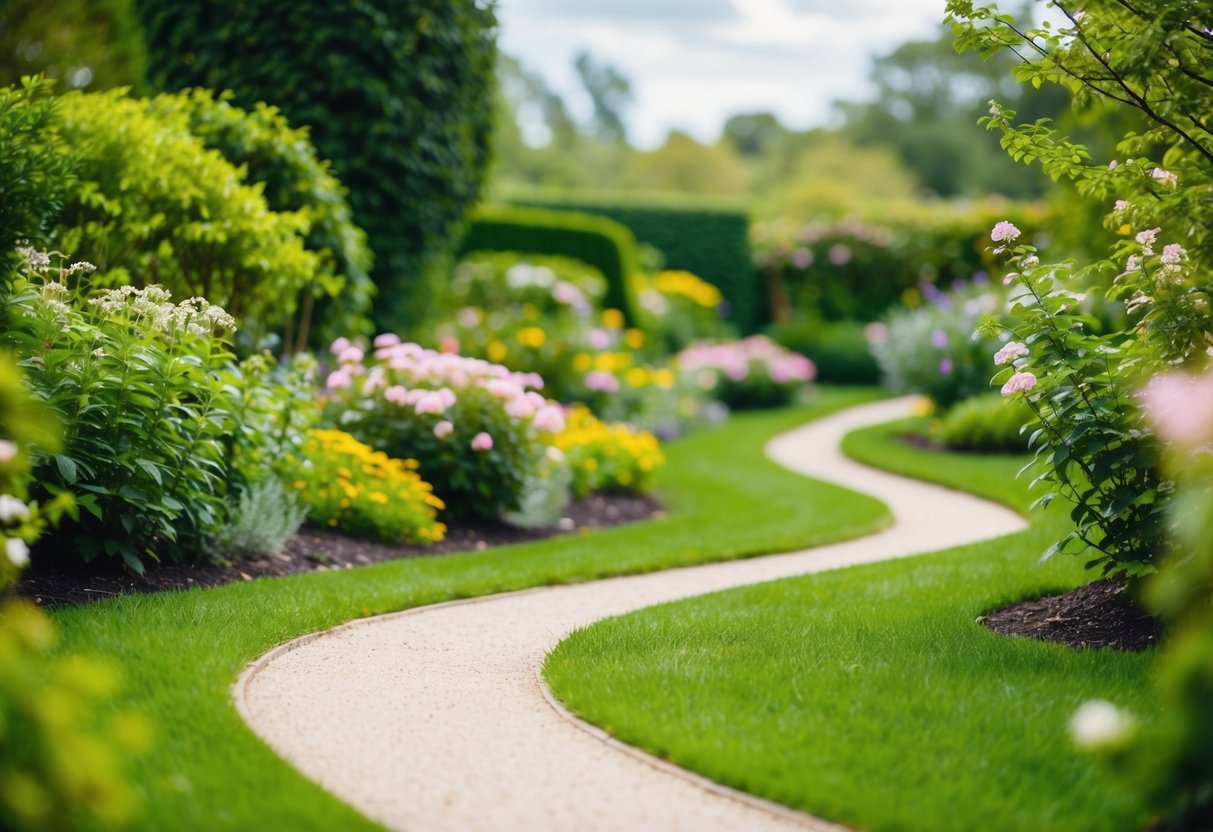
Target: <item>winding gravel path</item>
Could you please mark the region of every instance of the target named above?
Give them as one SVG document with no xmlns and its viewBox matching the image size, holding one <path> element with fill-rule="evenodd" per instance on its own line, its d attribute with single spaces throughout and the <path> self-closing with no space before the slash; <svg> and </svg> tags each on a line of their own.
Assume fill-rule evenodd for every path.
<svg viewBox="0 0 1213 832">
<path fill-rule="evenodd" d="M 399 830 L 694 830 L 838 829 L 834 825 L 730 791 L 623 746 L 578 722 L 551 703 L 537 673 L 546 652 L 574 628 L 651 605 L 736 586 L 936 550 L 1021 530 L 1026 522 L 1008 509 L 967 495 L 888 474 L 849 461 L 838 449 L 841 438 L 852 429 L 907 416 L 909 400 L 901 399 L 853 408 L 777 437 L 765 449 L 772 458 L 791 469 L 873 495 L 890 506 L 897 520 L 886 531 L 858 540 L 800 552 L 515 593 L 433 606 L 358 621 L 278 647 L 249 667 L 233 689 L 238 707 L 255 732 L 300 771 L 369 817 Z"/>
</svg>

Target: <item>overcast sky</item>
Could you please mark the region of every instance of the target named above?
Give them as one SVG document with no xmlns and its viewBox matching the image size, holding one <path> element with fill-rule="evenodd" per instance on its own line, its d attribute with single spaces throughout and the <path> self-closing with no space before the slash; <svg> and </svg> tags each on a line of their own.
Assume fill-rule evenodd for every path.
<svg viewBox="0 0 1213 832">
<path fill-rule="evenodd" d="M 542 75 L 576 107 L 573 92 L 579 87 L 571 64 L 578 51 L 587 50 L 599 61 L 612 64 L 632 82 L 634 98 L 627 115 L 630 140 L 644 148 L 661 144 L 670 129 L 681 129 L 704 141 L 716 141 L 726 118 L 734 113 L 772 111 L 789 127 L 802 128 L 828 123 L 832 100 L 866 97 L 870 59 L 907 40 L 933 37 L 943 17 L 945 0 L 499 0 L 500 47 Z"/>
</svg>

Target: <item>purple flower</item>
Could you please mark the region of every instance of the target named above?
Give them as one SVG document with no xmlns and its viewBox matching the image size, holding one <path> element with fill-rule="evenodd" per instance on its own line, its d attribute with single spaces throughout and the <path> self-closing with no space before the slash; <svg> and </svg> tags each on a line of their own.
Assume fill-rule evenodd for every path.
<svg viewBox="0 0 1213 832">
<path fill-rule="evenodd" d="M 936 329 L 930 333 L 929 341 L 932 346 L 938 349 L 943 349 L 948 346 L 949 340 L 947 333 L 941 329 Z"/>
<path fill-rule="evenodd" d="M 951 374 L 954 368 L 954 362 L 949 358 L 944 358 L 939 363 L 938 368 L 939 374 L 946 376 Z"/>
</svg>

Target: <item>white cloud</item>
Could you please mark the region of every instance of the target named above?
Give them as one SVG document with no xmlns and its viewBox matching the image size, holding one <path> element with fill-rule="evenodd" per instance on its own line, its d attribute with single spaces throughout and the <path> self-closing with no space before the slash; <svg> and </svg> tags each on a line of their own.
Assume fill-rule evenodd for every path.
<svg viewBox="0 0 1213 832">
<path fill-rule="evenodd" d="M 702 15 L 684 0 L 615 3 L 550 0 L 502 0 L 497 12 L 501 21 L 501 48 L 547 78 L 554 88 L 573 98 L 578 86 L 571 62 L 582 49 L 617 68 L 632 81 L 635 98 L 627 119 L 632 140 L 643 147 L 660 145 L 669 129 L 683 129 L 704 141 L 715 141 L 727 116 L 740 112 L 774 111 L 787 125 L 803 129 L 828 119 L 832 100 L 864 96 L 871 56 L 888 51 L 905 40 L 932 36 L 943 15 L 943 0 L 824 0 L 796 5 L 792 0 L 729 0 L 731 11 L 718 2 L 701 4 Z"/>
</svg>

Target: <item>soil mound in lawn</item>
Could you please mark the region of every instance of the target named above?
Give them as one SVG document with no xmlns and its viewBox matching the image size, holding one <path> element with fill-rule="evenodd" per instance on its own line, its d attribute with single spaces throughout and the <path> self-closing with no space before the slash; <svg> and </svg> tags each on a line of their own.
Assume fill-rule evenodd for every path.
<svg viewBox="0 0 1213 832">
<path fill-rule="evenodd" d="M 1063 594 L 1020 602 L 989 614 L 980 619 L 990 629 L 1001 634 L 1027 637 L 1056 642 L 1079 649 L 1108 647 L 1129 651 L 1145 650 L 1157 643 L 1161 633 L 1160 623 L 1136 603 L 1122 582 L 1103 579 Z"/>
<path fill-rule="evenodd" d="M 580 533 L 661 516 L 664 508 L 652 497 L 616 494 L 597 494 L 569 504 L 560 527 L 522 528 L 499 521 L 474 520 L 450 527 L 444 540 L 429 546 L 410 546 L 378 543 L 307 525 L 277 554 L 259 558 L 200 564 L 148 563 L 144 576 L 136 575 L 115 562 L 84 565 L 75 558 L 60 558 L 60 565 L 35 564 L 14 588 L 14 593 L 47 608 L 73 605 L 129 594 L 208 587 L 241 580 L 340 569 L 410 557 L 433 556 L 539 540 L 565 533 Z"/>
</svg>

